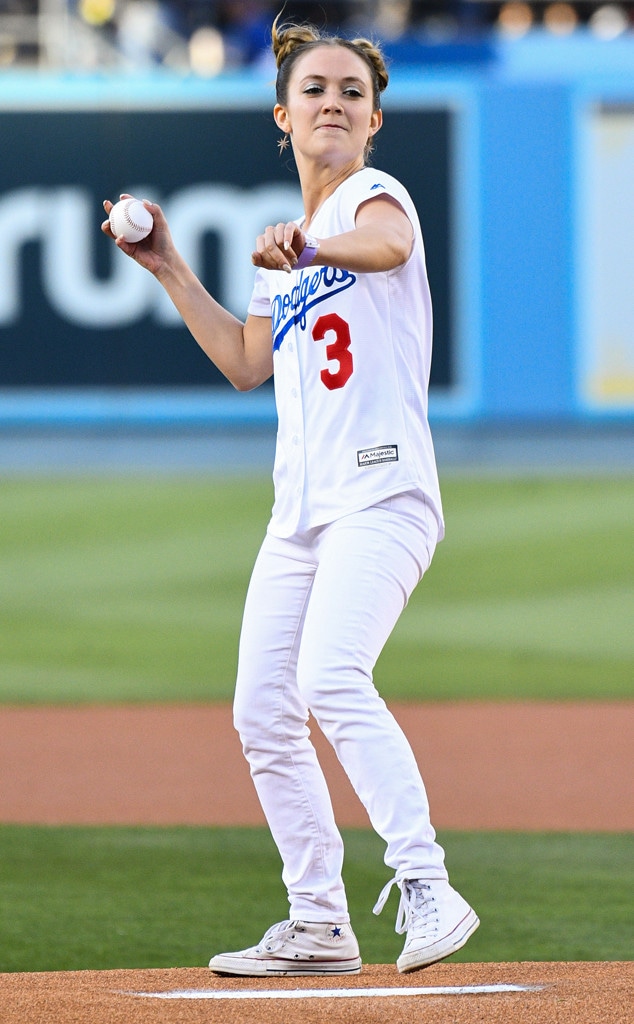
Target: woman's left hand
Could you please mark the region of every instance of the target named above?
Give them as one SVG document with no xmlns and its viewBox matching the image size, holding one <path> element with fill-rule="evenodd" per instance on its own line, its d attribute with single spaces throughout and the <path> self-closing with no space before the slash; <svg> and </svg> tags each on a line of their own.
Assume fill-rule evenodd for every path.
<svg viewBox="0 0 634 1024">
<path fill-rule="evenodd" d="M 251 255 L 252 262 L 256 267 L 271 270 L 284 270 L 289 274 L 297 262 L 299 256 L 305 245 L 305 238 L 304 234 L 295 222 L 280 222 L 276 225 L 271 225 L 266 228 L 263 234 L 259 235 L 256 241 L 256 249 Z"/>
</svg>

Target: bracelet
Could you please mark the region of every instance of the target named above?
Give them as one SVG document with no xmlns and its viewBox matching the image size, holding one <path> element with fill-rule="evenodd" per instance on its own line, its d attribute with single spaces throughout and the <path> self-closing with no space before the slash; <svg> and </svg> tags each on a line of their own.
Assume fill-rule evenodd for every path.
<svg viewBox="0 0 634 1024">
<path fill-rule="evenodd" d="M 319 242 L 313 237 L 309 235 L 305 235 L 305 245 L 294 267 L 295 270 L 300 270 L 305 268 L 311 264 L 319 250 Z"/>
</svg>

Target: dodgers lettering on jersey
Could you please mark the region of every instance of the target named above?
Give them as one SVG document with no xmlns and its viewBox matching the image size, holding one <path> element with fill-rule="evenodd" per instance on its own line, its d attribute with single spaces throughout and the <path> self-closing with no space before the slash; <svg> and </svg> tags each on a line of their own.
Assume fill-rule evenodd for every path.
<svg viewBox="0 0 634 1024">
<path fill-rule="evenodd" d="M 321 267 L 310 273 L 302 274 L 298 283 L 293 286 L 289 294 L 276 294 L 271 301 L 271 309 L 273 344 L 273 352 L 279 348 L 287 331 L 298 324 L 302 329 L 306 327 L 306 318 L 310 311 L 320 302 L 352 286 L 356 280 L 356 276 L 345 270 L 325 267 Z"/>
<path fill-rule="evenodd" d="M 415 208 L 405 188 L 391 176 L 367 167 L 345 180 L 320 208 L 311 224 L 311 233 L 321 239 L 354 229 L 357 207 L 378 194 L 389 194 L 399 202 L 411 221 L 414 234 L 413 251 L 405 264 L 391 271 L 368 274 L 317 266 L 291 272 L 257 270 L 250 314 L 271 317 L 278 429 L 274 471 L 275 501 L 268 531 L 282 537 L 329 522 L 404 491 L 420 490 L 435 512 L 442 536 L 442 512 L 433 447 L 427 417 L 427 392 L 431 360 L 432 315 L 422 236 Z"/>
</svg>

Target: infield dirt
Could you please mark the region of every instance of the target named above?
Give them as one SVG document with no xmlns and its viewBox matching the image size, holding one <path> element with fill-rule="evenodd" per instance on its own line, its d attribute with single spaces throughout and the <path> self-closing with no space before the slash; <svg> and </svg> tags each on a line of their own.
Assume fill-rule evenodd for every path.
<svg viewBox="0 0 634 1024">
<path fill-rule="evenodd" d="M 0 707 L 0 822 L 43 824 L 131 824 L 260 825 L 264 822 L 227 705 L 180 705 L 45 707 Z M 429 792 L 434 824 L 440 829 L 631 831 L 634 827 L 634 792 L 631 785 L 631 738 L 634 733 L 634 701 L 573 703 L 505 702 L 472 702 L 390 705 L 412 743 Z M 369 822 L 334 754 L 315 727 L 314 740 L 331 787 L 338 823 L 344 827 L 367 827 Z"/>
<path fill-rule="evenodd" d="M 340 979 L 221 979 L 202 969 L 85 972 L 0 975 L 0 1020 L 9 1024 L 186 1024 L 370 1024 L 403 1024 L 416 1021 L 430 1024 L 629 1024 L 634 1000 L 634 963 L 440 964 L 414 975 L 399 976 L 393 966 L 367 965 L 359 977 Z M 536 986 L 525 991 L 466 994 L 424 994 L 427 988 L 499 985 Z M 152 998 L 147 993 L 189 992 L 192 997 Z M 315 997 L 311 992 L 338 990 L 339 997 Z M 293 998 L 275 997 L 275 993 L 291 993 Z M 257 998 L 230 998 L 245 993 Z M 390 989 L 387 996 L 372 991 Z"/>
<path fill-rule="evenodd" d="M 276 1024 L 403 1024 L 415 1021 L 442 1024 L 631 1024 L 634 1001 L 634 963 L 440 964 L 413 975 L 399 975 L 393 965 L 365 965 L 359 977 L 326 979 L 232 979 L 216 977 L 205 969 L 0 974 L 0 1023 L 5 1024 Z M 0 708 L 0 778 L 0 821 L 46 824 L 263 824 L 227 706 L 153 705 L 149 706 L 21 707 Z M 634 801 L 631 785 L 631 737 L 634 731 L 634 701 L 629 702 L 400 704 L 392 707 L 411 742 L 427 782 L 435 823 L 439 828 L 603 831 L 630 831 L 634 826 Z M 331 786 L 337 817 L 342 826 L 367 826 L 365 814 L 329 748 L 316 729 L 314 738 Z M 429 994 L 427 988 L 494 985 L 530 986 L 524 991 Z M 185 992 L 192 997 L 152 998 L 146 993 Z M 318 998 L 311 991 L 336 989 L 340 995 Z M 293 998 L 272 995 L 291 991 Z M 234 992 L 250 998 L 229 998 Z"/>
</svg>

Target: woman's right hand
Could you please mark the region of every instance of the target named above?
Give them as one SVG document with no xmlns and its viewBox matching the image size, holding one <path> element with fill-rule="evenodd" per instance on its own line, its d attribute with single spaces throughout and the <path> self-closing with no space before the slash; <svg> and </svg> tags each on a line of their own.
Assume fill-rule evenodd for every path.
<svg viewBox="0 0 634 1024">
<path fill-rule="evenodd" d="M 289 222 L 281 222 L 276 225 L 269 225 L 256 240 L 256 247 L 251 256 L 252 264 L 259 268 L 271 270 L 282 270 L 290 273 L 296 263 L 305 243 L 305 237 L 302 231 L 294 221 Z"/>
<path fill-rule="evenodd" d="M 101 230 L 108 236 L 113 239 L 119 249 L 154 275 L 158 274 L 161 269 L 165 264 L 169 255 L 174 249 L 173 243 L 165 217 L 159 205 L 143 199 L 144 206 L 151 212 L 154 221 L 153 228 L 147 237 L 135 243 L 126 242 L 123 237 L 116 238 L 112 232 L 109 219 L 110 212 L 114 204 L 109 200 L 104 200 L 103 205 L 107 218 L 101 225 Z M 132 198 L 127 194 L 121 194 L 120 199 Z"/>
</svg>

